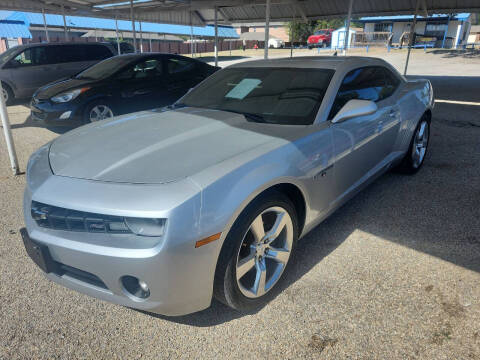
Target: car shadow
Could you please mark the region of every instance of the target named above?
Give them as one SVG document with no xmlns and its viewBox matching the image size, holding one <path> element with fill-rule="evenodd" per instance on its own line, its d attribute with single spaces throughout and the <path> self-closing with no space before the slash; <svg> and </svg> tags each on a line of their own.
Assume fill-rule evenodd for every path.
<svg viewBox="0 0 480 360">
<path fill-rule="evenodd" d="M 478 205 L 480 201 L 480 151 L 478 140 L 480 136 L 480 127 L 470 125 L 480 120 L 480 106 L 456 103 L 457 100 L 480 102 L 480 79 L 476 77 L 444 77 L 418 76 L 431 79 L 437 99 L 452 101 L 452 103 L 438 103 L 433 112 L 430 146 L 423 168 L 414 176 L 407 176 L 392 172 L 385 174 L 357 195 L 299 241 L 284 281 L 277 294 L 286 294 L 294 302 L 297 293 L 288 289 L 349 239 L 357 230 L 370 235 L 375 239 L 391 242 L 473 271 L 480 273 L 480 226 Z M 257 313 L 262 307 L 249 313 L 238 312 L 213 299 L 210 308 L 196 313 L 177 317 L 171 317 L 143 312 L 147 316 L 182 324 L 200 327 L 212 326 Z"/>
</svg>

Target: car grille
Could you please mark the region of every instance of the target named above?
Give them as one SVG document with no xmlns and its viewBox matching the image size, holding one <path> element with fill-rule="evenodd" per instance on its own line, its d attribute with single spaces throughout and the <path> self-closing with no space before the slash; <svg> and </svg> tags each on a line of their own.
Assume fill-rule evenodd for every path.
<svg viewBox="0 0 480 360">
<path fill-rule="evenodd" d="M 31 216 L 40 227 L 58 230 L 98 233 L 132 233 L 126 224 L 124 217 L 104 215 L 84 212 L 57 207 L 33 201 L 31 202 Z"/>
</svg>

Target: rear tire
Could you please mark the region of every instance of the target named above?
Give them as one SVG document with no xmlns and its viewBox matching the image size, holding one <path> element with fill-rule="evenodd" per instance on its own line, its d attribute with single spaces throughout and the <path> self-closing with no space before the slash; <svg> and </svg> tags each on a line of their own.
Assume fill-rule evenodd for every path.
<svg viewBox="0 0 480 360">
<path fill-rule="evenodd" d="M 12 105 L 13 102 L 15 97 L 14 96 L 13 92 L 10 87 L 6 84 L 2 82 L 3 95 L 4 95 L 6 105 Z"/>
<path fill-rule="evenodd" d="M 430 136 L 430 120 L 427 115 L 424 115 L 418 123 L 412 137 L 408 151 L 402 161 L 396 169 L 398 172 L 410 175 L 412 175 L 419 171 L 423 164 L 427 153 Z"/>
<path fill-rule="evenodd" d="M 214 281 L 214 294 L 215 298 L 230 307 L 240 311 L 247 311 L 255 309 L 263 305 L 273 298 L 282 287 L 295 247 L 298 236 L 298 221 L 294 206 L 288 198 L 281 193 L 272 191 L 261 195 L 251 202 L 238 217 L 227 236 L 219 256 Z"/>
</svg>

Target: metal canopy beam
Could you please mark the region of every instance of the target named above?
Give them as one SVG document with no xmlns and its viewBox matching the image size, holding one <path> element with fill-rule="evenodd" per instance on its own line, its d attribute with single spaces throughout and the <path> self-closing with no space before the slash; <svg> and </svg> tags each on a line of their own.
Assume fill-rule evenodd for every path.
<svg viewBox="0 0 480 360">
<path fill-rule="evenodd" d="M 198 16 L 192 17 L 192 26 L 205 25 L 205 22 L 213 24 L 214 20 L 213 8 L 217 7 L 219 14 L 218 22 L 222 23 L 229 22 L 235 23 L 248 22 L 265 22 L 266 0 L 148 0 L 140 1 L 136 0 L 133 4 L 137 21 L 190 25 L 190 11 L 196 12 Z M 116 13 L 119 20 L 130 20 L 130 5 L 128 0 L 53 0 L 0 0 L 0 8 L 5 9 L 42 12 L 43 7 L 49 13 L 61 14 L 62 4 L 67 15 L 89 16 L 104 18 L 114 18 Z M 349 0 L 271 0 L 270 21 L 290 21 L 294 12 L 299 13 L 303 21 L 337 17 L 344 17 L 348 12 Z M 356 2 L 354 12 L 355 16 L 371 16 L 413 14 L 416 2 L 412 0 L 397 0 L 393 1 L 377 0 L 362 0 Z M 422 16 L 427 8 L 430 13 L 480 12 L 480 0 L 421 0 Z"/>
</svg>

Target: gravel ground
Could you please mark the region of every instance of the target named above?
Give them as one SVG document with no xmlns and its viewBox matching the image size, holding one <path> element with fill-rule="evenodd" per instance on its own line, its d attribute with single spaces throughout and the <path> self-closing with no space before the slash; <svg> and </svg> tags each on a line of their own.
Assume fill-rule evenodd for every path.
<svg viewBox="0 0 480 360">
<path fill-rule="evenodd" d="M 390 173 L 382 177 L 333 215 L 301 241 L 284 291 L 260 311 L 250 314 L 238 313 L 216 302 L 207 310 L 184 317 L 170 318 L 150 315 L 97 300 L 61 287 L 46 280 L 24 251 L 18 231 L 22 226 L 21 201 L 25 177 L 11 177 L 3 136 L 0 141 L 0 201 L 2 212 L 0 221 L 0 359 L 44 359 L 232 358 L 408 359 L 480 359 L 480 68 L 478 59 L 416 51 L 412 59 L 411 74 L 430 75 L 438 100 L 477 102 L 473 105 L 444 102 L 436 105 L 432 126 L 431 145 L 424 168 L 416 175 L 411 177 Z M 25 169 L 29 153 L 58 135 L 54 132 L 32 125 L 23 105 L 9 107 L 21 168 Z M 397 66 L 402 66 L 403 55 L 392 51 L 386 58 Z"/>
</svg>

